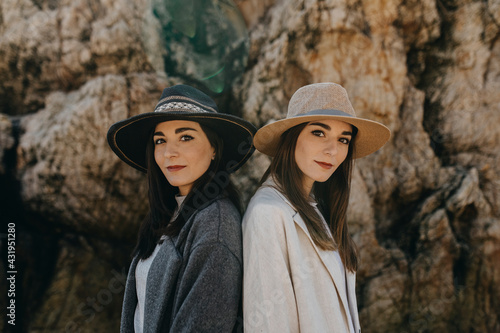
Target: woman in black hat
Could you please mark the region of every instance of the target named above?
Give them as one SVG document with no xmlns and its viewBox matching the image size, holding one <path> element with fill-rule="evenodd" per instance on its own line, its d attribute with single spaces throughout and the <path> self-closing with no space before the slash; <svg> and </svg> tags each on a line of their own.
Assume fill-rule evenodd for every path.
<svg viewBox="0 0 500 333">
<path fill-rule="evenodd" d="M 230 332 L 242 326 L 238 319 L 241 299 L 242 269 L 242 254 L 241 221 L 238 195 L 228 175 L 239 168 L 253 154 L 252 137 L 256 130 L 253 125 L 238 117 L 219 113 L 212 99 L 197 89 L 182 84 L 164 90 L 154 112 L 138 115 L 112 125 L 108 133 L 108 142 L 115 153 L 124 161 L 136 169 L 148 173 L 150 212 L 142 223 L 127 280 L 122 311 L 121 332 Z"/>
</svg>

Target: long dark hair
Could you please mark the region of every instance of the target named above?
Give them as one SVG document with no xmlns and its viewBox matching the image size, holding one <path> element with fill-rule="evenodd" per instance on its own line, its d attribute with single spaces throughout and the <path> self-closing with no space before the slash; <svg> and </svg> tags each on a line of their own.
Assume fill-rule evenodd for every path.
<svg viewBox="0 0 500 333">
<path fill-rule="evenodd" d="M 312 193 L 318 204 L 319 209 L 326 221 L 334 240 L 332 240 L 322 221 L 309 201 L 303 189 L 302 180 L 304 176 L 297 164 L 295 158 L 295 150 L 298 137 L 308 123 L 303 123 L 289 129 L 282 134 L 277 152 L 270 165 L 261 180 L 261 184 L 271 175 L 276 181 L 279 191 L 288 198 L 305 222 L 312 239 L 317 246 L 324 250 L 338 250 L 346 269 L 353 272 L 357 270 L 358 258 L 356 245 L 349 234 L 346 219 L 347 208 L 348 204 L 353 163 L 354 145 L 357 130 L 353 125 L 353 135 L 349 145 L 347 157 L 330 178 L 324 182 L 315 182 L 312 189 Z"/>
<path fill-rule="evenodd" d="M 222 160 L 223 141 L 211 128 L 199 122 L 203 131 L 206 135 L 211 145 L 215 150 L 215 157 L 206 172 L 194 182 L 192 189 L 186 197 L 176 218 L 171 220 L 178 205 L 175 196 L 178 192 L 178 188 L 170 184 L 155 161 L 154 154 L 153 133 L 155 128 L 151 129 L 150 139 L 147 144 L 146 151 L 147 166 L 148 170 L 147 175 L 149 187 L 149 212 L 143 221 L 139 230 L 138 239 L 133 255 L 143 259 L 148 258 L 154 250 L 162 235 L 177 236 L 187 220 L 198 210 L 203 208 L 216 197 L 222 195 L 229 198 L 241 214 L 241 209 L 239 195 L 226 170 L 227 161 Z"/>
</svg>

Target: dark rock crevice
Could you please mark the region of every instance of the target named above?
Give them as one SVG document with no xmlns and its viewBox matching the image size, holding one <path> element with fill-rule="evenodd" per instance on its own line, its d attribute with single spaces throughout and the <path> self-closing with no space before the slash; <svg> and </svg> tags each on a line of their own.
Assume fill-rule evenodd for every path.
<svg viewBox="0 0 500 333">
<path fill-rule="evenodd" d="M 11 275 L 6 272 L 15 271 L 16 326 L 11 326 L 3 317 L 3 332 L 26 332 L 33 313 L 37 311 L 43 301 L 43 294 L 52 280 L 59 249 L 57 245 L 58 236 L 49 228 L 47 228 L 48 223 L 35 214 L 27 211 L 23 204 L 20 193 L 21 186 L 15 175 L 17 158 L 16 153 L 20 133 L 19 118 L 12 118 L 12 136 L 14 140 L 14 145 L 4 152 L 3 164 L 6 171 L 0 175 L 0 189 L 0 209 L 3 223 L 1 243 L 3 275 Z M 14 226 L 15 230 L 15 263 L 8 261 L 7 227 Z M 8 300 L 8 292 L 2 293 L 1 304 L 5 305 Z"/>
</svg>

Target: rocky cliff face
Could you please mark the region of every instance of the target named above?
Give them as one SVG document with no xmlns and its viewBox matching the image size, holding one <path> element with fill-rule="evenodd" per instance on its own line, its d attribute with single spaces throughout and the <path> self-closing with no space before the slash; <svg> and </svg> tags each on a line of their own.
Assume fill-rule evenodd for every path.
<svg viewBox="0 0 500 333">
<path fill-rule="evenodd" d="M 224 50 L 232 69 L 246 63 L 245 72 L 229 71 L 212 92 L 224 111 L 238 113 L 258 126 L 284 116 L 289 98 L 303 84 L 333 80 L 345 86 L 358 115 L 385 123 L 394 133 L 389 143 L 377 153 L 356 162 L 349 216 L 351 231 L 360 249 L 361 259 L 357 287 L 362 330 L 372 332 L 500 332 L 500 94 L 500 1 L 327 0 L 235 0 L 246 22 L 248 37 L 244 34 L 238 17 L 229 1 L 214 2 L 221 9 L 221 26 L 234 24 L 239 29 L 233 43 Z M 151 111 L 165 86 L 185 81 L 209 89 L 204 78 L 190 72 L 196 57 L 180 64 L 178 54 L 192 54 L 193 46 L 176 42 L 174 50 L 165 48 L 164 41 L 169 16 L 153 11 L 162 1 L 4 1 L 0 6 L 0 213 L 5 224 L 15 222 L 17 235 L 16 328 L 7 324 L 5 315 L 0 320 L 5 331 L 116 331 L 118 327 L 124 279 L 137 228 L 147 206 L 145 177 L 116 159 L 106 145 L 105 135 L 111 123 L 137 113 Z M 269 159 L 258 152 L 234 177 L 248 200 Z M 2 283 L 0 305 L 5 306 L 7 289 Z M 250 53 L 241 54 L 247 39 Z M 2 238 L 2 254 L 7 250 Z M 4 272 L 8 269 L 3 255 Z"/>
</svg>

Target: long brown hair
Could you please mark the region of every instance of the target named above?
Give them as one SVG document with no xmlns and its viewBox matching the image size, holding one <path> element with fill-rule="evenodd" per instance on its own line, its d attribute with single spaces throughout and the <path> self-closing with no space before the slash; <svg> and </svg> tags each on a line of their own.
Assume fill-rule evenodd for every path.
<svg viewBox="0 0 500 333">
<path fill-rule="evenodd" d="M 295 158 L 295 152 L 298 136 L 308 123 L 303 123 L 289 129 L 282 134 L 277 152 L 270 165 L 261 180 L 261 184 L 271 175 L 276 181 L 279 191 L 288 198 L 305 222 L 312 239 L 317 246 L 324 250 L 338 250 L 346 269 L 353 272 L 357 270 L 358 261 L 357 248 L 348 231 L 346 216 L 349 197 L 353 159 L 354 142 L 357 130 L 353 125 L 353 135 L 349 145 L 347 157 L 328 180 L 322 183 L 315 182 L 312 189 L 312 193 L 318 204 L 319 209 L 326 221 L 334 240 L 332 240 L 321 219 L 303 191 L 302 180 L 304 176 L 297 164 Z"/>
<path fill-rule="evenodd" d="M 176 236 L 190 217 L 199 210 L 205 207 L 215 198 L 221 196 L 228 198 L 241 214 L 241 208 L 239 195 L 226 170 L 227 161 L 222 159 L 223 140 L 210 128 L 199 121 L 200 126 L 207 137 L 211 145 L 215 150 L 215 158 L 205 173 L 195 181 L 191 190 L 186 197 L 176 218 L 172 219 L 177 206 L 175 196 L 178 192 L 178 188 L 173 186 L 169 183 L 154 159 L 153 129 L 150 134 L 146 149 L 146 157 L 148 170 L 147 175 L 149 187 L 149 212 L 142 223 L 139 232 L 136 246 L 133 252 L 133 256 L 137 255 L 141 259 L 147 259 L 154 250 L 162 235 Z"/>
</svg>

